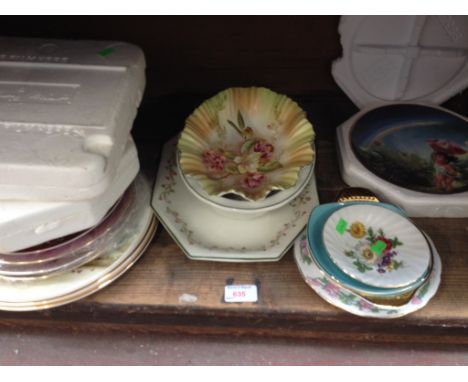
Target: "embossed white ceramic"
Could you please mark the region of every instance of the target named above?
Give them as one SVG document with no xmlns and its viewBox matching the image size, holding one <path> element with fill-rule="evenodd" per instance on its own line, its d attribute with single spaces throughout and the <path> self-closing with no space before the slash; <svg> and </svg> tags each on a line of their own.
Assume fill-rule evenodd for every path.
<svg viewBox="0 0 468 382">
<path fill-rule="evenodd" d="M 0 200 L 55 201 L 82 200 L 95 197 L 105 192 L 115 174 L 137 111 L 145 85 L 145 60 L 143 52 L 135 45 L 113 41 L 90 41 L 14 38 L 0 38 L 0 85 L 0 175 Z"/>
<path fill-rule="evenodd" d="M 0 253 L 16 252 L 93 227 L 99 223 L 109 210 L 119 199 L 135 178 L 139 170 L 139 163 L 137 149 L 132 139 L 129 138 L 126 149 L 117 168 L 118 172 L 105 192 L 95 198 L 78 201 L 46 202 L 20 201 L 10 201 L 0 200 Z"/>
</svg>

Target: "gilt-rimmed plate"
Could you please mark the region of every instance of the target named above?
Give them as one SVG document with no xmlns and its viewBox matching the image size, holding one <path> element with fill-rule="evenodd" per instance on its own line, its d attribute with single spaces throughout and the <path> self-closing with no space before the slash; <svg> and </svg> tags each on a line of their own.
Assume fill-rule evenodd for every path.
<svg viewBox="0 0 468 382">
<path fill-rule="evenodd" d="M 139 213 L 138 206 L 134 201 L 137 196 L 136 185 L 132 184 L 122 197 L 97 226 L 80 233 L 51 241 L 27 250 L 13 253 L 0 253 L 0 277 L 23 278 L 31 278 L 48 276 L 76 268 L 98 257 L 110 247 L 122 233 L 122 229 Z M 140 178 L 136 183 L 142 182 Z"/>
<path fill-rule="evenodd" d="M 100 257 L 75 269 L 45 278 L 24 279 L 0 278 L 0 310 L 21 311 L 28 311 L 46 309 L 76 301 L 100 290 L 116 279 L 132 266 L 137 259 L 141 256 L 153 237 L 157 224 L 152 210 L 149 204 L 149 190 L 147 185 L 143 183 L 143 188 L 136 193 L 141 197 L 135 198 L 132 203 L 138 204 L 138 212 L 120 232 L 121 234 L 116 236 L 112 245 L 108 245 L 106 250 L 101 253 Z"/>
<path fill-rule="evenodd" d="M 0 310 L 11 311 L 32 311 L 48 309 L 71 303 L 82 299 L 101 290 L 116 280 L 132 267 L 143 254 L 150 244 L 158 225 L 157 219 L 152 215 L 149 225 L 144 235 L 139 242 L 128 243 L 129 247 L 119 247 L 103 256 L 74 270 L 57 275 L 51 278 L 25 281 L 19 280 L 7 287 L 11 298 L 14 293 L 20 293 L 24 298 L 29 296 L 30 300 L 12 301 L 10 297 L 8 301 L 0 301 Z M 30 283 L 31 289 L 25 293 L 26 282 Z M 0 288 L 5 290 L 5 286 L 0 282 Z M 66 292 L 60 291 L 65 286 Z M 32 300 L 40 296 L 38 300 Z"/>
</svg>

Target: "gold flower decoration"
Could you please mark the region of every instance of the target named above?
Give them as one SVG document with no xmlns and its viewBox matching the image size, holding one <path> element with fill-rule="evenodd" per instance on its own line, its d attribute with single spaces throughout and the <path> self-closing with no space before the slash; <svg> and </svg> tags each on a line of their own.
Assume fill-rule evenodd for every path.
<svg viewBox="0 0 468 382">
<path fill-rule="evenodd" d="M 363 249 L 361 253 L 362 256 L 366 262 L 371 263 L 375 261 L 376 257 L 376 256 L 368 246 L 367 248 Z"/>
<path fill-rule="evenodd" d="M 350 233 L 354 238 L 359 239 L 365 236 L 366 232 L 365 225 L 360 222 L 355 222 L 351 224 L 349 231 Z"/>
</svg>

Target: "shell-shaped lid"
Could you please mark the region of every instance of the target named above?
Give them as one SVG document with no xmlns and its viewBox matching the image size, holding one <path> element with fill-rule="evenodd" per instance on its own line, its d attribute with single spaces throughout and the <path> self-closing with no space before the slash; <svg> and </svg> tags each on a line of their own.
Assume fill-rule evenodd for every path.
<svg viewBox="0 0 468 382">
<path fill-rule="evenodd" d="M 343 208 L 347 208 L 352 205 L 363 206 L 363 208 L 374 207 L 378 204 L 374 202 L 368 202 L 361 201 L 357 202 L 335 203 L 326 203 L 315 207 L 309 217 L 307 228 L 307 241 L 316 262 L 326 275 L 342 285 L 347 289 L 351 289 L 361 294 L 376 297 L 384 297 L 399 296 L 412 291 L 423 283 L 431 273 L 431 267 L 416 281 L 408 285 L 393 288 L 383 287 L 378 287 L 361 281 L 352 277 L 336 264 L 329 255 L 324 242 L 323 230 L 326 222 L 333 213 Z M 378 203 L 379 207 L 387 209 L 403 216 L 405 216 L 404 212 L 394 205 L 385 203 Z M 343 230 L 343 226 L 337 229 Z M 345 225 L 345 230 L 349 227 Z"/>
<path fill-rule="evenodd" d="M 373 104 L 399 101 L 426 102 L 434 104 L 440 104 L 468 86 L 468 16 L 445 16 L 345 16 L 341 18 L 339 29 L 343 51 L 342 57 L 333 63 L 332 74 L 337 83 L 358 107 L 362 108 Z"/>
<path fill-rule="evenodd" d="M 431 263 L 431 251 L 427 241 L 419 229 L 406 218 L 395 212 L 378 205 L 350 205 L 342 208 L 332 213 L 324 225 L 323 234 L 323 240 L 329 256 L 338 267 L 353 278 L 372 286 L 386 288 L 397 288 L 412 284 L 421 278 L 427 271 Z"/>
</svg>

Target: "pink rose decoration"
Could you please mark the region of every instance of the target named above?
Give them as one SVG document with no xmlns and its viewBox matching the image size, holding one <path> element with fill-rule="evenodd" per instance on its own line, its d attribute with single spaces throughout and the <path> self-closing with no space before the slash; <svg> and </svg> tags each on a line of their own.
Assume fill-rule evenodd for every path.
<svg viewBox="0 0 468 382">
<path fill-rule="evenodd" d="M 213 172 L 217 172 L 224 171 L 225 164 L 226 162 L 226 158 L 220 153 L 214 150 L 208 150 L 203 153 L 203 161 L 209 171 Z"/>
<path fill-rule="evenodd" d="M 246 188 L 250 188 L 250 189 L 258 187 L 262 183 L 265 178 L 265 175 L 260 173 L 247 173 L 243 180 L 242 181 L 242 185 Z"/>
<path fill-rule="evenodd" d="M 359 304 L 360 309 L 365 310 L 371 310 L 373 307 L 370 303 L 364 300 L 359 300 L 358 304 Z"/>
<path fill-rule="evenodd" d="M 258 140 L 255 144 L 253 148 L 254 152 L 262 153 L 261 158 L 262 161 L 267 161 L 271 159 L 272 154 L 274 150 L 274 146 L 266 141 L 264 140 Z"/>
<path fill-rule="evenodd" d="M 307 278 L 310 284 L 314 286 L 318 287 L 322 286 L 322 282 L 321 284 L 320 279 L 312 278 L 308 277 L 310 278 Z"/>
<path fill-rule="evenodd" d="M 330 295 L 330 296 L 335 297 L 337 296 L 339 292 L 339 288 L 336 286 L 330 283 L 323 289 Z"/>
</svg>

